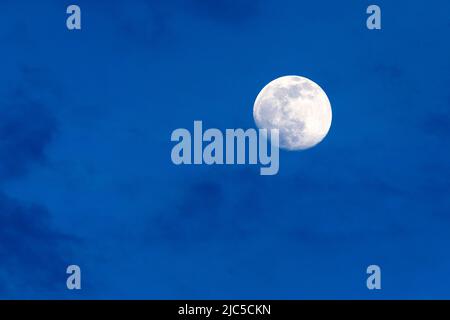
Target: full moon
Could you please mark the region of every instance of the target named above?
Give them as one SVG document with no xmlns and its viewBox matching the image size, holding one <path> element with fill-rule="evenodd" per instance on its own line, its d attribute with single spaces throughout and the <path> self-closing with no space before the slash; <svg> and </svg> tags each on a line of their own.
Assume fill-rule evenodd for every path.
<svg viewBox="0 0 450 320">
<path fill-rule="evenodd" d="M 279 129 L 279 147 L 288 150 L 302 150 L 310 148 L 321 142 L 327 134 L 331 126 L 332 118 L 332 112 L 330 103 L 326 94 L 319 85 L 307 78 L 298 76 L 283 76 L 272 81 L 264 87 L 258 95 L 254 103 L 253 114 L 255 122 L 258 128 L 263 129 Z"/>
</svg>

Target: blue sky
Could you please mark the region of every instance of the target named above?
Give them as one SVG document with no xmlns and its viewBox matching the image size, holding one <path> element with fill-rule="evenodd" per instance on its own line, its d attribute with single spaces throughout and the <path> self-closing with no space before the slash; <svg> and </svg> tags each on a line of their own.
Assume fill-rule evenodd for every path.
<svg viewBox="0 0 450 320">
<path fill-rule="evenodd" d="M 367 1 L 172 0 L 164 1 L 75 1 L 82 9 L 82 30 L 70 32 L 65 28 L 66 8 L 71 3 L 62 1 L 4 1 L 0 5 L 0 298 L 147 298 L 151 299 L 244 298 L 279 299 L 328 298 L 450 298 L 450 196 L 450 92 L 449 1 L 375 1 L 382 8 L 382 31 L 369 31 L 365 26 Z M 280 170 L 277 176 L 259 176 L 259 166 L 174 166 L 170 159 L 170 133 L 178 127 L 192 128 L 194 120 L 203 120 L 204 127 L 229 128 L 252 128 L 252 104 L 261 88 L 276 77 L 295 74 L 315 80 L 327 93 L 333 108 L 333 125 L 326 139 L 315 148 L 302 152 L 280 152 Z M 67 291 L 65 269 L 70 264 L 78 264 L 82 270 L 82 291 Z M 365 268 L 372 263 L 382 268 L 382 291 L 367 291 Z"/>
</svg>

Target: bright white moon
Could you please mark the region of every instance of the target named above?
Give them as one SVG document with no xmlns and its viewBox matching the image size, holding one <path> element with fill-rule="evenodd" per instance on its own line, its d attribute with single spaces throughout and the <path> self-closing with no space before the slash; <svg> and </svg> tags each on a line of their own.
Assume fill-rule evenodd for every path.
<svg viewBox="0 0 450 320">
<path fill-rule="evenodd" d="M 288 150 L 302 150 L 310 148 L 322 141 L 327 134 L 330 128 L 332 120 L 332 112 L 330 103 L 328 97 L 318 84 L 304 77 L 296 76 L 283 76 L 272 81 L 263 88 L 256 98 L 254 105 L 253 114 L 255 122 L 258 128 L 263 129 L 279 129 L 279 147 Z"/>
</svg>

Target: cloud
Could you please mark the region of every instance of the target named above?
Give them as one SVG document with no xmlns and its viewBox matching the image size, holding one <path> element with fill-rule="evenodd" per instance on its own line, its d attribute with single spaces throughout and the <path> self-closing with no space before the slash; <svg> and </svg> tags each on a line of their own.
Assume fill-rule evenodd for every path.
<svg viewBox="0 0 450 320">
<path fill-rule="evenodd" d="M 405 75 L 405 71 L 397 65 L 379 63 L 373 67 L 373 71 L 381 76 L 382 76 L 385 80 L 387 76 L 388 79 L 393 79 L 397 80 Z"/>
<path fill-rule="evenodd" d="M 267 210 L 271 207 L 264 207 L 264 201 L 265 183 L 259 180 L 259 173 L 247 168 L 233 170 L 229 167 L 230 172 L 225 176 L 220 176 L 216 173 L 212 173 L 205 176 L 200 176 L 180 186 L 179 191 L 175 194 L 172 202 L 166 204 L 166 208 L 159 213 L 150 223 L 150 233 L 153 241 L 160 243 L 161 241 L 174 247 L 184 247 L 207 241 L 231 241 L 251 237 L 255 232 L 260 233 L 259 226 L 265 223 Z"/>
<path fill-rule="evenodd" d="M 12 101 L 8 103 L 1 103 L 0 109 L 0 180 L 22 176 L 26 173 L 32 163 L 45 161 L 45 148 L 51 142 L 56 130 L 56 124 L 55 120 L 46 108 L 42 104 L 32 101 Z"/>
<path fill-rule="evenodd" d="M 245 22 L 258 14 L 260 3 L 260 1 L 254 0 L 243 0 L 239 1 L 219 0 L 211 1 L 205 0 L 190 0 L 187 2 L 193 13 L 202 15 L 217 21 L 233 24 Z"/>
<path fill-rule="evenodd" d="M 55 231 L 51 226 L 51 220 L 49 212 L 43 207 L 38 205 L 24 205 L 0 192 L 0 291 L 5 291 L 10 298 L 12 294 L 20 292 L 27 294 L 37 293 L 42 294 L 65 288 L 65 268 L 70 264 L 68 260 L 71 254 L 71 248 L 78 242 L 77 238 Z"/>
<path fill-rule="evenodd" d="M 133 11 L 120 5 L 120 9 L 116 8 L 114 15 L 117 15 L 117 23 L 120 33 L 121 31 L 127 40 L 128 41 L 133 40 L 151 47 L 159 47 L 167 45 L 173 37 L 172 30 L 170 23 L 170 12 L 166 12 L 162 7 L 148 3 L 140 3 L 141 10 L 137 11 L 135 7 Z"/>
<path fill-rule="evenodd" d="M 173 50 L 173 46 L 177 44 L 178 31 L 185 28 L 185 17 L 200 17 L 230 26 L 240 25 L 251 19 L 259 13 L 260 1 L 256 0 L 243 0 L 239 1 L 219 0 L 210 1 L 206 0 L 170 0 L 162 2 L 138 0 L 134 0 L 132 5 L 118 1 L 109 2 L 107 7 L 94 4 L 89 4 L 108 15 L 107 23 L 111 23 L 113 28 L 119 31 L 120 39 L 114 38 L 114 41 L 118 41 L 140 45 L 154 49 L 166 49 Z"/>
<path fill-rule="evenodd" d="M 2 297 L 13 298 L 17 295 L 21 297 L 40 297 L 65 290 L 65 271 L 73 250 L 79 244 L 79 240 L 72 236 L 58 231 L 56 226 L 52 225 L 52 216 L 45 206 L 17 199 L 10 196 L 4 187 L 0 192 L 0 292 Z M 11 71 L 10 76 L 15 79 L 2 93 L 0 100 L 0 183 L 4 183 L 22 178 L 29 174 L 35 164 L 45 164 L 47 160 L 46 150 L 58 132 L 57 120 L 51 109 L 54 104 L 56 91 L 50 80 L 46 69 L 34 63 L 24 64 L 18 63 Z"/>
<path fill-rule="evenodd" d="M 423 122 L 423 130 L 427 133 L 437 137 L 440 137 L 446 140 L 447 142 L 450 135 L 450 115 L 445 113 L 440 114 L 434 113 L 436 114 L 427 115 Z"/>
</svg>

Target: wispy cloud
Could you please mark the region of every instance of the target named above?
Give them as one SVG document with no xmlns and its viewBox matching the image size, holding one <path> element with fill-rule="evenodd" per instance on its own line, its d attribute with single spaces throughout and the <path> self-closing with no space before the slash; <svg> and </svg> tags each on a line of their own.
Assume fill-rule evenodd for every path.
<svg viewBox="0 0 450 320">
<path fill-rule="evenodd" d="M 64 290 L 65 269 L 70 263 L 71 247 L 79 242 L 75 237 L 56 231 L 52 225 L 51 216 L 45 208 L 36 204 L 24 205 L 0 192 L 0 261 L 2 261 L 0 268 L 0 288 L 3 288 L 3 297 L 11 297 L 20 292 L 22 296 L 33 296 L 37 294 L 44 295 L 50 293 L 60 292 Z"/>
</svg>

